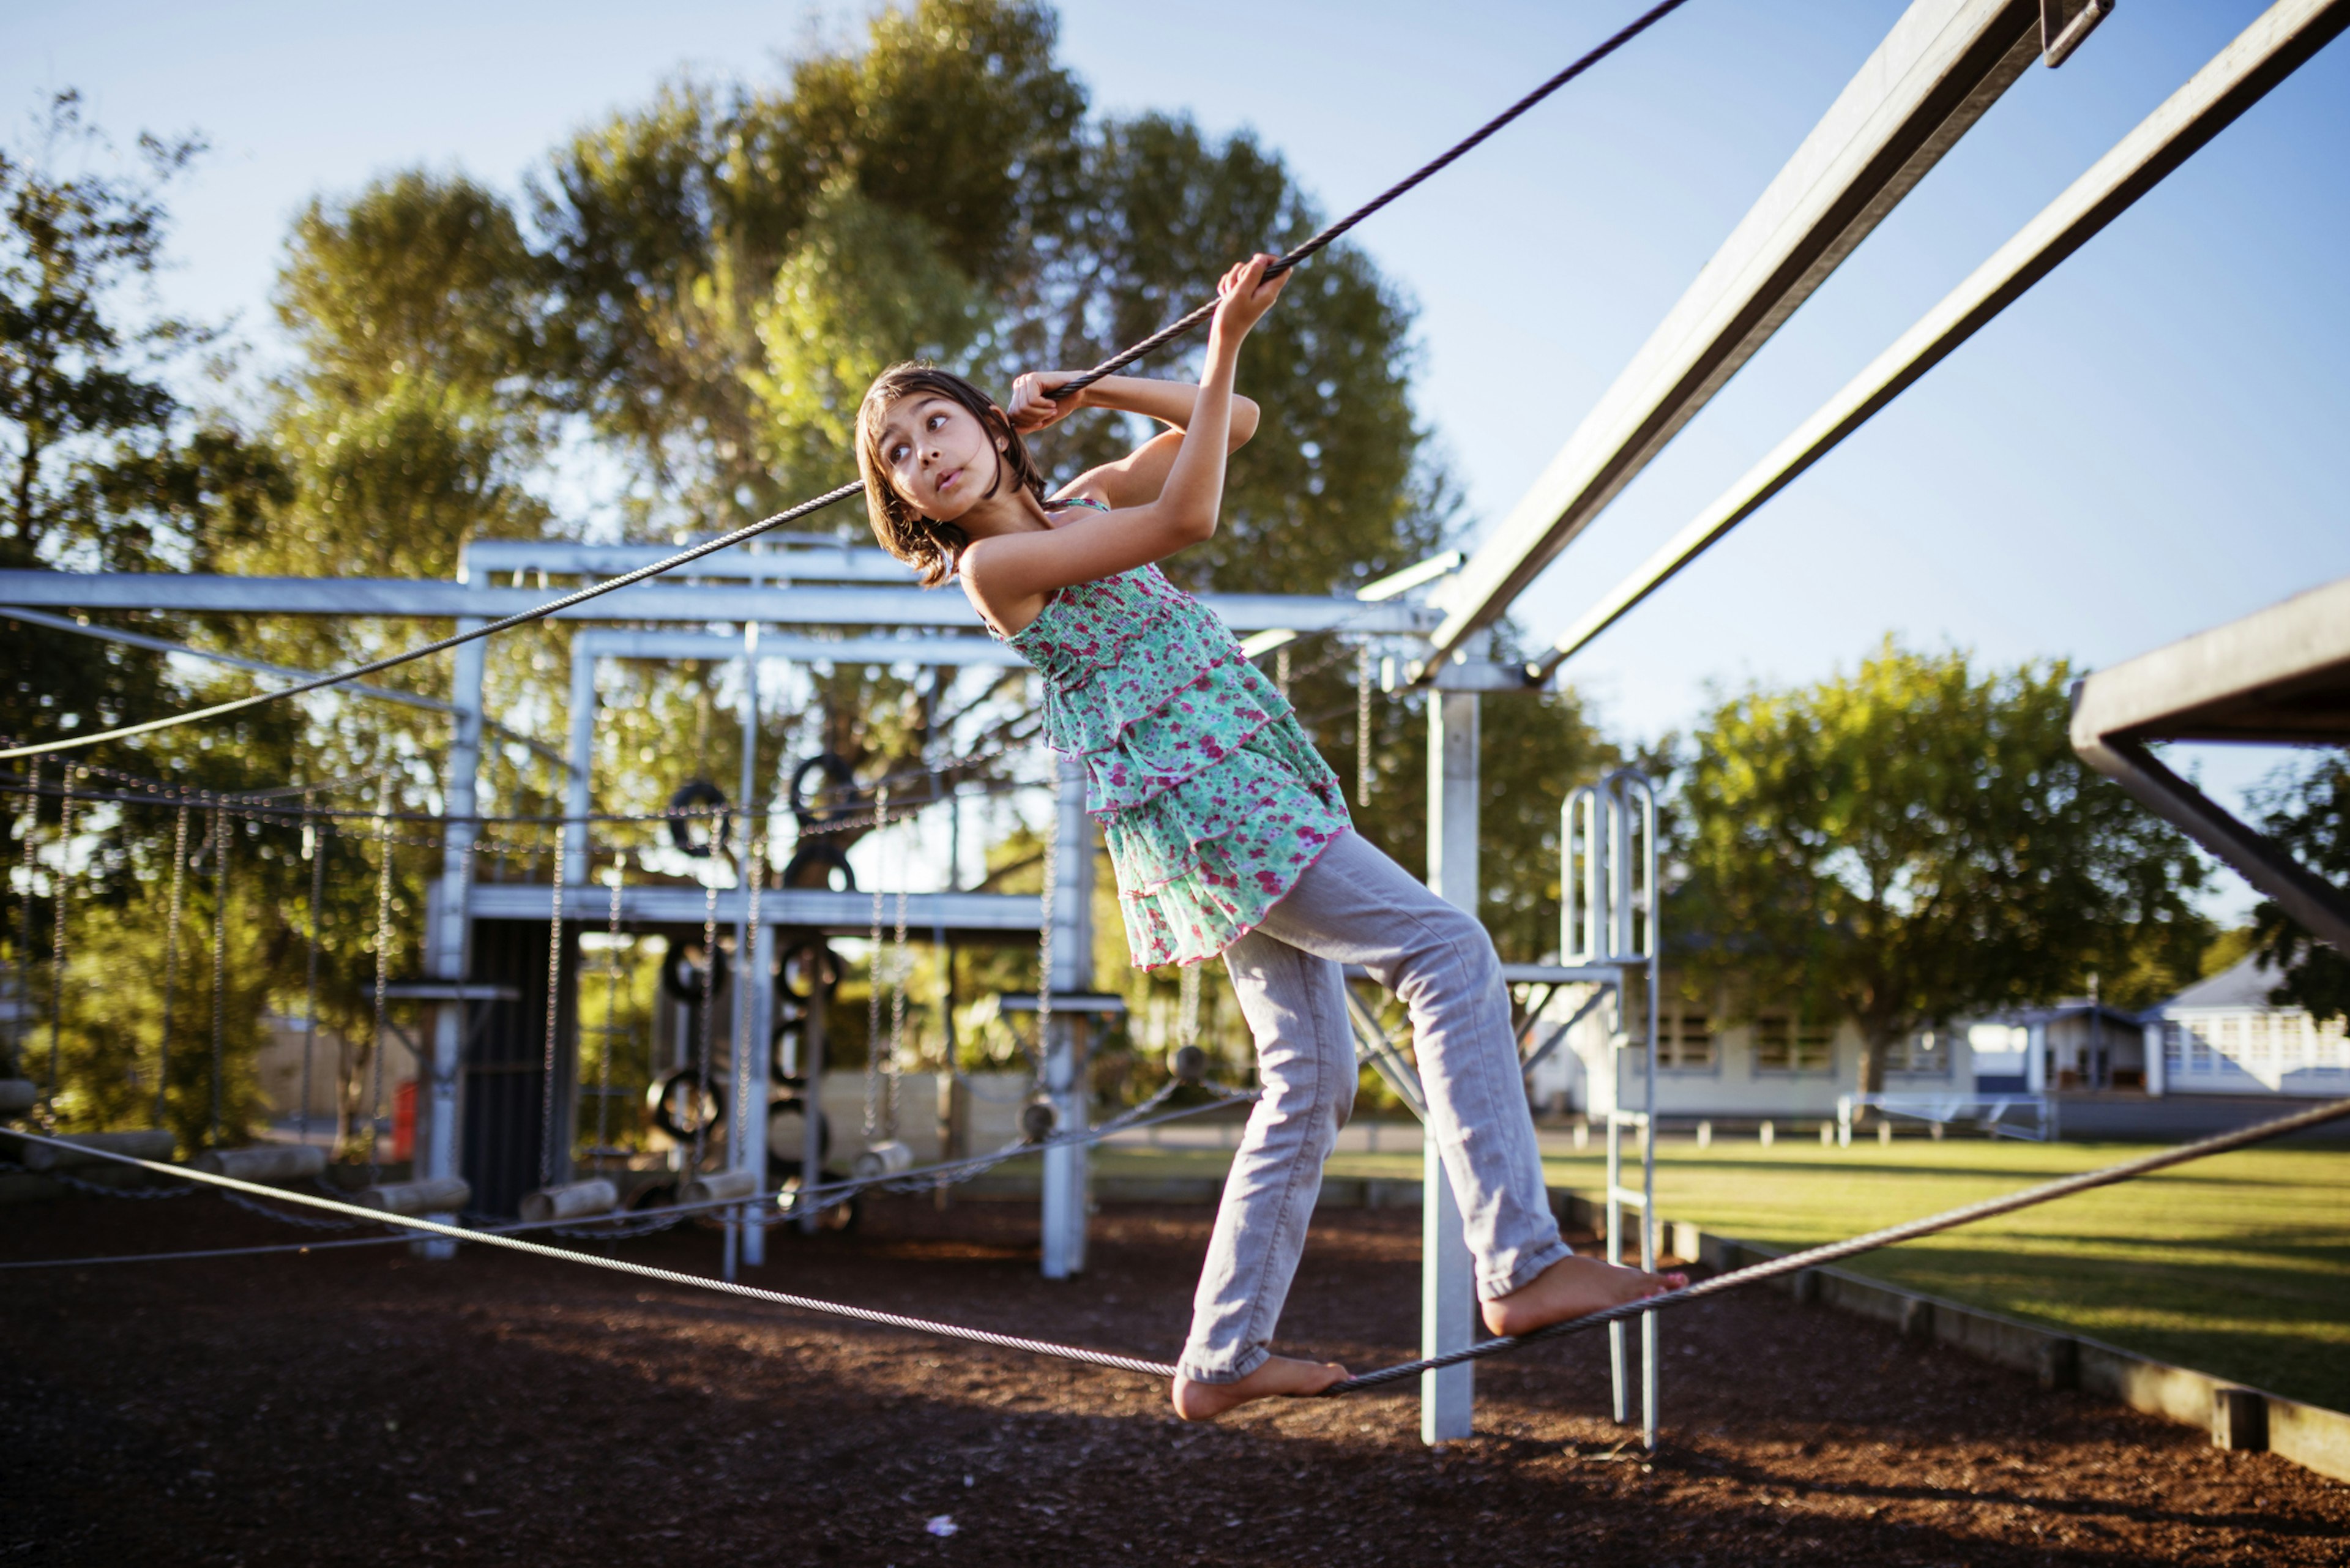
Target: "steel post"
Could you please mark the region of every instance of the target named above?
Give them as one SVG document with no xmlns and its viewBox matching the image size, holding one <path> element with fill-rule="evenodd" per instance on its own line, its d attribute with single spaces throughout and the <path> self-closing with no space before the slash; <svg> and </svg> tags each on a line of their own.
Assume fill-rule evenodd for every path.
<svg viewBox="0 0 2350 1568">
<path fill-rule="evenodd" d="M 1057 835 L 1056 877 L 1053 908 L 1053 974 L 1040 978 L 1057 995 L 1092 991 L 1092 869 L 1090 824 L 1085 811 L 1085 781 L 1082 764 L 1072 759 L 1055 759 L 1060 771 L 1057 818 L 1050 829 Z M 1046 1278 L 1066 1278 L 1084 1271 L 1087 1251 L 1089 1163 L 1085 1147 L 1064 1143 L 1046 1150 L 1043 1158 L 1043 1272 Z M 1081 1132 L 1087 1127 L 1089 1107 L 1088 1020 L 1058 1011 L 1052 1012 L 1049 1037 L 1045 1043 L 1046 1087 L 1055 1113 L 1055 1131 L 1062 1136 Z"/>
<path fill-rule="evenodd" d="M 1430 729 L 1428 751 L 1428 884 L 1440 898 L 1474 915 L 1479 908 L 1479 788 L 1480 699 L 1475 692 L 1438 691 L 1428 697 Z M 1472 1265 L 1455 1195 L 1443 1168 L 1434 1122 L 1423 1123 L 1422 1355 L 1433 1355 L 1466 1348 L 1476 1338 L 1476 1306 Z M 1430 1445 L 1471 1436 L 1474 1409 L 1473 1367 L 1465 1363 L 1422 1375 L 1421 1382 L 1421 1437 Z"/>
<path fill-rule="evenodd" d="M 486 644 L 478 641 L 462 646 L 455 653 L 451 692 L 458 709 L 447 753 L 444 779 L 445 815 L 443 859 L 437 894 L 432 901 L 427 973 L 435 979 L 462 980 L 467 975 L 471 944 L 471 850 L 474 840 L 484 714 Z M 420 1117 L 420 1178 L 429 1179 L 458 1177 L 458 1099 L 463 1052 L 472 1002 L 444 1002 L 435 1006 L 425 1105 Z M 412 1243 L 417 1255 L 438 1259 L 453 1258 L 456 1243 L 440 1237 Z M 481 619 L 459 620 L 460 631 L 481 625 Z M 454 1223 L 453 1214 L 428 1216 L 444 1223 Z"/>
</svg>

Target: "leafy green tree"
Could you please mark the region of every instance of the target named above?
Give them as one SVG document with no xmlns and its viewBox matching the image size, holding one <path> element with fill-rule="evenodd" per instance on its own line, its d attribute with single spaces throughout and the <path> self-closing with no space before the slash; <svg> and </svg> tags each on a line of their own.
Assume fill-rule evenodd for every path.
<svg viewBox="0 0 2350 1568">
<path fill-rule="evenodd" d="M 997 293 L 1035 265 L 1037 243 L 1058 231 L 1085 106 L 1082 89 L 1052 56 L 1057 24 L 1047 8 L 1014 0 L 924 0 L 911 10 L 878 13 L 861 51 L 819 51 L 795 63 L 776 89 L 673 83 L 645 109 L 584 130 L 558 151 L 536 191 L 537 218 L 560 273 L 579 405 L 638 469 L 647 524 L 702 533 L 797 501 L 767 462 L 756 393 L 743 374 L 762 363 L 756 320 L 811 213 L 844 176 L 868 202 L 922 222 L 972 285 Z"/>
<path fill-rule="evenodd" d="M 1926 656 L 1888 641 L 1852 673 L 1794 691 L 1750 691 L 1721 704 L 1698 733 L 1677 794 L 1679 880 L 1665 929 L 1688 971 L 1748 1002 L 1791 1002 L 1818 1017 L 1852 1016 L 1864 1035 L 1863 1086 L 1881 1090 L 1887 1048 L 1911 1031 L 1979 1010 L 2044 1002 L 2079 989 L 2088 974 L 2153 974 L 2157 994 L 2191 978 L 2212 929 L 2189 901 L 2204 873 L 2189 844 L 2079 763 L 2067 742 L 2070 670 L 2061 662 L 1978 673 L 1960 652 Z"/>
<path fill-rule="evenodd" d="M 2350 754 L 2334 751 L 2272 782 L 2264 792 L 2264 824 L 2268 832 L 2314 871 L 2340 886 L 2350 884 Z M 2316 939 L 2272 901 L 2263 900 L 2255 911 L 2254 938 L 2264 961 L 2283 974 L 2282 982 L 2270 993 L 2272 1002 L 2305 1008 L 2315 1019 L 2350 1021 L 2350 957 Z"/>
<path fill-rule="evenodd" d="M 250 535 L 283 482 L 271 457 L 224 420 L 186 402 L 181 374 L 214 335 L 197 324 L 141 310 L 141 288 L 163 259 L 168 223 L 162 192 L 203 150 L 199 140 L 140 137 L 136 161 L 125 170 L 98 130 L 83 120 L 78 95 L 68 90 L 49 98 L 29 146 L 0 151 L 0 566 L 96 569 L 203 568 L 227 544 Z M 11 675 L 0 687 L 0 733 L 47 735 L 149 715 L 161 703 L 167 679 L 156 656 L 0 623 L 0 655 Z"/>
</svg>

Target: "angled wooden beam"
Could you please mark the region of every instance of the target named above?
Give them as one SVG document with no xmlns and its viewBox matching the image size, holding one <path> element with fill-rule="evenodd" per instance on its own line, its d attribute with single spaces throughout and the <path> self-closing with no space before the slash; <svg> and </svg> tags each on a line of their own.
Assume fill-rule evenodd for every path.
<svg viewBox="0 0 2350 1568">
<path fill-rule="evenodd" d="M 2093 674 L 2074 687 L 2071 740 L 2078 755 L 2232 867 L 2318 938 L 2350 954 L 2350 893 L 2325 881 L 2271 838 L 2238 819 L 2167 767 L 2147 746 L 2153 741 L 2203 741 L 2334 744 L 2350 743 L 2350 577 Z"/>
<path fill-rule="evenodd" d="M 1430 668 L 1498 618 L 1740 369 L 2039 55 L 2042 16 L 2038 0 L 1916 0 L 1544 472 L 1437 600 L 1448 615 L 1436 633 Z"/>
<path fill-rule="evenodd" d="M 1529 680 L 1543 679 L 1757 510 L 2093 237 L 2350 25 L 2350 0 L 2280 0 L 1872 363 L 1638 568 L 1569 626 L 1548 654 L 1528 666 Z"/>
</svg>

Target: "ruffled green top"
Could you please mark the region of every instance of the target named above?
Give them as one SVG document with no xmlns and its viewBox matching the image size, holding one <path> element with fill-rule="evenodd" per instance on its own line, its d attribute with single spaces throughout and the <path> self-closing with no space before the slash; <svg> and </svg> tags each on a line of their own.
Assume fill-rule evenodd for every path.
<svg viewBox="0 0 2350 1568">
<path fill-rule="evenodd" d="M 1289 703 L 1246 657 L 1226 624 L 1151 566 L 1059 590 L 1030 625 L 1003 639 L 1043 674 L 1043 729 L 1053 749 L 1085 764 L 1087 811 L 1100 824 L 1115 875 L 1134 965 L 1193 964 L 1216 956 L 1256 924 L 1350 823 L 1340 783 L 1305 734 Z"/>
</svg>

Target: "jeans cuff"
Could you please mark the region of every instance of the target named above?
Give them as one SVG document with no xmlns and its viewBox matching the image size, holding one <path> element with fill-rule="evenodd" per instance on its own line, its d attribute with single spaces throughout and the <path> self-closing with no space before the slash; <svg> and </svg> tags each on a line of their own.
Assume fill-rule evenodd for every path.
<svg viewBox="0 0 2350 1568">
<path fill-rule="evenodd" d="M 1177 1375 L 1187 1381 L 1204 1384 L 1232 1384 L 1245 1378 L 1271 1359 L 1270 1352 L 1262 1345 L 1253 1347 L 1242 1355 L 1234 1366 L 1230 1368 L 1211 1367 L 1187 1352 L 1177 1365 Z"/>
<path fill-rule="evenodd" d="M 1477 1287 L 1478 1297 L 1484 1301 L 1496 1300 L 1530 1283 L 1544 1271 L 1572 1254 L 1572 1248 L 1560 1238 L 1555 1237 L 1549 1243 L 1522 1256 L 1521 1261 L 1505 1275 L 1480 1279 Z"/>
</svg>

